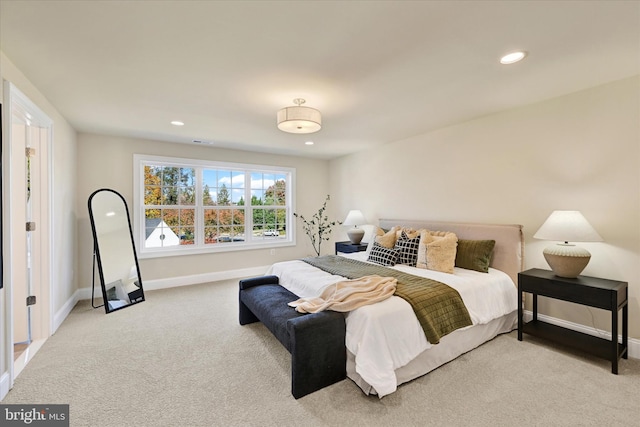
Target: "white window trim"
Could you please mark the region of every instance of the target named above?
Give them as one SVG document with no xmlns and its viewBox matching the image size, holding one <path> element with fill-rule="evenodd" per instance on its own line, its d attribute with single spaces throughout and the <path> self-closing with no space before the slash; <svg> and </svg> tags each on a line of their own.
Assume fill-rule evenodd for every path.
<svg viewBox="0 0 640 427">
<path fill-rule="evenodd" d="M 285 167 L 202 160 L 139 154 L 134 154 L 133 159 L 133 232 L 138 258 L 142 259 L 162 257 L 251 250 L 295 246 L 296 242 L 295 227 L 296 222 L 293 213 L 295 209 L 295 168 Z M 287 221 L 287 235 L 285 239 L 232 243 L 216 244 L 205 246 L 184 245 L 168 248 L 144 248 L 145 229 L 144 222 L 144 205 L 141 198 L 144 193 L 144 162 L 153 162 L 166 163 L 173 166 L 188 167 L 225 168 L 253 172 L 267 172 L 280 173 L 284 172 L 290 174 L 290 181 L 286 191 Z M 244 198 L 250 202 L 250 198 Z"/>
</svg>

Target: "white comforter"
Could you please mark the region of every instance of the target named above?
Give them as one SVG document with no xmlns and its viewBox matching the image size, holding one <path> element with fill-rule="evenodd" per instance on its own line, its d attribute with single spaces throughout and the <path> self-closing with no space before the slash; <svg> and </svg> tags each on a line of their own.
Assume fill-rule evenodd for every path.
<svg viewBox="0 0 640 427">
<path fill-rule="evenodd" d="M 409 303 L 396 295 L 384 301 L 358 308 L 346 315 L 346 348 L 355 355 L 356 372 L 368 383 L 373 386 L 380 397 L 395 392 L 397 385 L 395 370 L 405 365 L 426 349 L 431 347 Z M 513 282 L 507 274 L 491 268 L 488 274 L 457 268 L 453 274 L 443 273 L 401 265 L 392 268 L 405 272 L 439 281 L 450 286 L 459 292 L 469 312 L 473 325 L 483 324 L 517 310 L 517 291 Z M 318 296 L 326 286 L 346 278 L 329 274 L 302 261 L 287 261 L 274 264 L 267 273 L 279 276 L 281 285 L 302 298 Z M 366 256 L 364 252 L 343 255 L 364 261 Z"/>
</svg>

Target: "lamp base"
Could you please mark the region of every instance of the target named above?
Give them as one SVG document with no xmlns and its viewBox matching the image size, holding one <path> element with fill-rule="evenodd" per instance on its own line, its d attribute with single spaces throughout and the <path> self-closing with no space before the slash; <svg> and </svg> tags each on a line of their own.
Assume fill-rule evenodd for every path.
<svg viewBox="0 0 640 427">
<path fill-rule="evenodd" d="M 586 249 L 578 247 L 573 244 L 559 244 L 545 248 L 543 252 L 544 257 L 554 273 L 558 276 L 566 278 L 576 278 L 584 269 L 590 261 L 591 255 Z"/>
<path fill-rule="evenodd" d="M 365 232 L 363 229 L 359 228 L 352 228 L 347 231 L 347 234 L 351 244 L 359 244 L 364 236 Z"/>
</svg>

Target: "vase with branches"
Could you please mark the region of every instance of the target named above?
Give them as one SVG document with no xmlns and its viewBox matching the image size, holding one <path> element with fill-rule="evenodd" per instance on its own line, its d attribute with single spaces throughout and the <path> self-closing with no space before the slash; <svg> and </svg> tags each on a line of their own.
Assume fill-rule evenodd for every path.
<svg viewBox="0 0 640 427">
<path fill-rule="evenodd" d="M 321 208 L 308 221 L 303 215 L 296 213 L 292 214 L 303 222 L 303 229 L 310 239 L 315 252 L 319 257 L 321 252 L 321 242 L 330 240 L 330 235 L 334 226 L 342 223 L 339 221 L 330 221 L 328 217 L 325 213 L 327 206 L 327 202 L 331 199 L 328 194 Z"/>
</svg>

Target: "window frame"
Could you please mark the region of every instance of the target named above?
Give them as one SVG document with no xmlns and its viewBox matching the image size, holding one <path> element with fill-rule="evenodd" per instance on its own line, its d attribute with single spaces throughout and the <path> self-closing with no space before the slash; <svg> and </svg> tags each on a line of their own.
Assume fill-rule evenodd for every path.
<svg viewBox="0 0 640 427">
<path fill-rule="evenodd" d="M 140 154 L 134 154 L 133 163 L 133 235 L 139 259 L 151 258 L 249 250 L 275 248 L 296 245 L 294 210 L 295 212 L 295 168 L 276 166 L 238 163 Z M 145 248 L 145 209 L 144 196 L 145 192 L 144 169 L 150 163 L 162 166 L 186 168 L 195 168 L 195 175 L 196 201 L 194 205 L 195 213 L 195 225 L 196 233 L 204 233 L 204 211 L 206 207 L 202 202 L 202 169 L 226 170 L 245 173 L 244 197 L 245 203 L 245 236 L 249 238 L 241 242 L 231 242 L 208 244 L 195 242 L 191 245 L 180 245 L 174 246 Z M 251 173 L 266 173 L 283 174 L 287 176 L 285 200 L 285 206 L 277 205 L 272 209 L 286 209 L 286 233 L 283 239 L 256 239 L 253 235 L 253 214 L 246 214 L 256 209 L 272 208 L 264 205 L 251 206 Z"/>
</svg>

